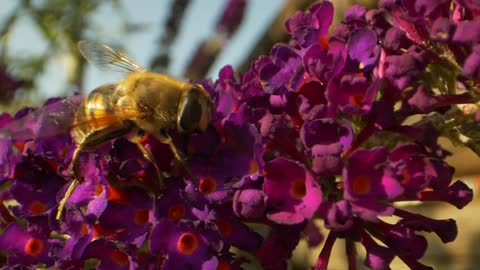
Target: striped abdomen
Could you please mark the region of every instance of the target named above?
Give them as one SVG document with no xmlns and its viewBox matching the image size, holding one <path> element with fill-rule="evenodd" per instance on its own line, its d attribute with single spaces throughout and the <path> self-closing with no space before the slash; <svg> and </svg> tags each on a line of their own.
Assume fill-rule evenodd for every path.
<svg viewBox="0 0 480 270">
<path fill-rule="evenodd" d="M 117 104 L 120 98 L 116 93 L 116 84 L 110 84 L 97 88 L 88 95 L 79 108 L 76 114 L 73 129 L 74 138 L 77 144 L 97 144 L 111 139 L 112 134 L 108 134 L 125 127 L 125 120 L 129 120 L 125 112 L 129 110 L 122 110 Z"/>
</svg>

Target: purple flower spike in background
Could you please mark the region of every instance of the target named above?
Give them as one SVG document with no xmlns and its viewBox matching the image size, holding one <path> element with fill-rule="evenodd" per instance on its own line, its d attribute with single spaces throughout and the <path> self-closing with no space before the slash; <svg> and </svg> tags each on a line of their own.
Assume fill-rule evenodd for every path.
<svg viewBox="0 0 480 270">
<path fill-rule="evenodd" d="M 480 19 L 480 6 L 473 0 L 409 1 L 380 0 L 377 9 L 368 10 L 358 4 L 345 11 L 343 19 L 333 27 L 334 5 L 328 1 L 314 3 L 304 11 L 298 11 L 283 24 L 290 41 L 269 46 L 269 53 L 253 59 L 244 73 L 228 65 L 221 69 L 217 80 L 203 79 L 215 57 L 239 27 L 247 10 L 247 0 L 228 0 L 211 39 L 203 43 L 187 71 L 208 93 L 209 118 L 202 113 L 203 107 L 193 95 L 182 96 L 183 105 L 164 112 L 164 108 L 149 108 L 147 102 L 134 100 L 137 109 L 166 118 L 175 115 L 174 124 L 155 133 L 143 132 L 137 125 L 134 134 L 124 134 L 123 125 L 135 125 L 144 118 L 125 119 L 94 133 L 94 141 L 77 145 L 69 132 L 72 126 L 85 124 L 74 117 L 77 108 L 93 119 L 103 100 L 96 100 L 91 107 L 82 107 L 80 95 L 51 99 L 38 109 L 24 108 L 15 115 L 0 114 L 0 263 L 10 268 L 31 269 L 55 267 L 63 269 L 174 269 L 225 270 L 250 269 L 284 270 L 289 269 L 361 269 L 359 263 L 371 269 L 430 269 L 432 245 L 452 242 L 466 233 L 463 222 L 452 219 L 475 198 L 470 184 L 456 178 L 463 177 L 447 157 L 452 153 L 445 148 L 444 139 L 480 155 Z M 201 122 L 203 132 L 176 130 L 177 112 L 190 112 L 185 122 Z M 0 97 L 11 97 L 20 84 L 1 69 L 0 86 L 7 90 Z M 66 200 L 62 216 L 56 217 L 60 202 L 76 177 L 75 188 Z M 105 108 L 115 113 L 124 111 L 123 95 Z M 159 95 L 178 86 L 161 76 Z M 111 86 L 122 93 L 130 89 L 121 82 Z M 127 76 L 153 76 L 151 72 L 135 72 Z M 451 204 L 448 213 L 431 209 Z M 345 247 L 342 255 L 337 255 L 337 246 Z M 70 164 L 78 152 L 78 164 Z"/>
</svg>

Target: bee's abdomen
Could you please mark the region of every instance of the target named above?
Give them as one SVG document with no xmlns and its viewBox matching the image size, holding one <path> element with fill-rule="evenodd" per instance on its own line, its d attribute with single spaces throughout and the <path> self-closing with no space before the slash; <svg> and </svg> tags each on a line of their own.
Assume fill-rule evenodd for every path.
<svg viewBox="0 0 480 270">
<path fill-rule="evenodd" d="M 87 137 L 94 132 L 104 129 L 122 125 L 122 123 L 115 113 L 115 104 L 118 98 L 114 93 L 114 88 L 108 85 L 96 89 L 88 95 L 79 108 L 75 116 L 75 119 L 73 131 L 75 140 L 79 143 L 84 142 Z"/>
</svg>

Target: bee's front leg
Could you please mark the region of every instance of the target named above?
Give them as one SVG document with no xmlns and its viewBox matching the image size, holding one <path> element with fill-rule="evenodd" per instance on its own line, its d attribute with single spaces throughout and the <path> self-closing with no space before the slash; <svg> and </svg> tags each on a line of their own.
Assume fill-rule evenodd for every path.
<svg viewBox="0 0 480 270">
<path fill-rule="evenodd" d="M 160 135 L 156 135 L 157 139 L 161 142 L 169 145 L 170 148 L 176 160 L 180 163 L 187 173 L 194 181 L 198 183 L 198 179 L 193 173 L 190 168 L 185 161 L 185 160 L 182 154 L 177 148 L 173 142 L 173 141 L 170 135 L 164 130 L 163 130 L 158 134 Z"/>
<path fill-rule="evenodd" d="M 155 168 L 158 179 L 158 185 L 159 189 L 163 191 L 165 188 L 165 180 L 152 153 L 147 149 L 145 147 L 141 142 L 141 139 L 144 133 L 140 132 L 130 140 L 136 144 L 137 148 L 141 151 L 145 159 L 151 163 L 154 167 Z"/>
</svg>

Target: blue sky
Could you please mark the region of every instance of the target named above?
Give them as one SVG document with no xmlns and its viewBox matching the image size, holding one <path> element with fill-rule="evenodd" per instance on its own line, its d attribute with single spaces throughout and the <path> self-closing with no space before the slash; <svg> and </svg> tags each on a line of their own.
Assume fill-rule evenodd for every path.
<svg viewBox="0 0 480 270">
<path fill-rule="evenodd" d="M 145 0 L 135 1 L 123 0 L 126 12 L 133 22 L 148 25 L 147 30 L 126 36 L 121 33 L 119 26 L 120 19 L 108 5 L 104 5 L 93 18 L 94 23 L 101 26 L 101 42 L 108 43 L 122 44 L 125 48 L 125 53 L 141 65 L 147 66 L 155 50 L 155 43 L 159 38 L 160 30 L 158 26 L 162 26 L 170 6 L 171 0 Z M 226 0 L 192 0 L 190 6 L 185 15 L 180 34 L 172 47 L 172 63 L 168 73 L 176 77 L 181 77 L 184 68 L 191 55 L 200 42 L 212 33 Z M 226 64 L 239 65 L 269 24 L 283 4 L 283 0 L 249 0 L 244 21 L 241 27 L 220 56 L 208 77 L 216 78 L 220 68 Z M 39 54 L 46 49 L 46 45 L 42 38 L 35 30 L 28 16 L 23 16 L 16 28 L 10 34 L 10 40 L 9 47 L 13 53 L 26 55 Z M 67 62 L 67 58 L 61 56 L 51 60 L 46 72 L 39 82 L 39 95 L 43 97 L 54 96 L 63 92 L 66 87 L 64 67 Z M 113 72 L 106 72 L 93 67 L 88 67 L 84 91 L 87 92 L 97 86 L 121 79 L 120 75 Z M 16 4 L 16 1 L 8 0 L 0 0 L 0 22 Z"/>
</svg>

